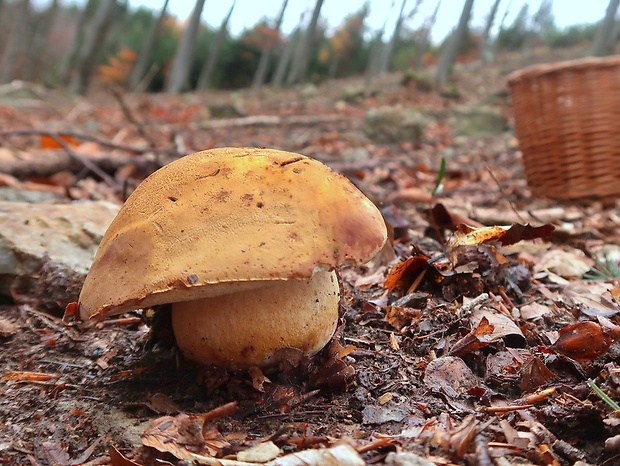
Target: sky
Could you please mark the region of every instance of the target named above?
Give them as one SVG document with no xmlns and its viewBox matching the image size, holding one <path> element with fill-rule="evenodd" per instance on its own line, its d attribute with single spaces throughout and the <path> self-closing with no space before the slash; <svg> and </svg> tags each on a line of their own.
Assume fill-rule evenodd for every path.
<svg viewBox="0 0 620 466">
<path fill-rule="evenodd" d="M 554 0 L 553 11 L 557 26 L 561 28 L 576 24 L 594 23 L 603 17 L 609 0 Z M 273 20 L 279 13 L 284 0 L 237 0 L 229 25 L 230 32 L 234 35 L 238 35 L 245 29 L 250 28 L 262 18 Z M 371 30 L 379 30 L 387 19 L 386 34 L 391 34 L 402 0 L 370 0 L 370 13 L 366 23 Z M 438 15 L 437 21 L 432 32 L 433 41 L 437 42 L 442 40 L 458 22 L 464 0 L 443 0 Z M 359 10 L 363 4 L 363 0 L 324 0 L 321 14 L 331 29 L 337 28 L 348 15 Z M 308 19 L 316 0 L 289 0 L 281 32 L 286 34 L 292 31 L 298 22 L 301 15 L 306 12 Z M 202 16 L 203 21 L 217 29 L 230 8 L 233 0 L 206 0 Z M 535 14 L 542 0 L 501 0 L 495 24 L 498 24 L 508 7 L 509 13 L 504 24 L 509 25 L 525 3 L 530 4 L 529 12 Z M 481 28 L 494 0 L 475 0 L 470 26 Z M 195 2 L 191 0 L 170 0 L 168 11 L 182 21 L 191 14 Z M 409 24 L 413 27 L 431 15 L 438 0 L 423 0 L 419 14 Z M 159 10 L 163 4 L 163 0 L 130 0 L 129 4 L 133 7 L 144 6 Z M 410 12 L 417 0 L 408 0 L 404 12 Z"/>
</svg>

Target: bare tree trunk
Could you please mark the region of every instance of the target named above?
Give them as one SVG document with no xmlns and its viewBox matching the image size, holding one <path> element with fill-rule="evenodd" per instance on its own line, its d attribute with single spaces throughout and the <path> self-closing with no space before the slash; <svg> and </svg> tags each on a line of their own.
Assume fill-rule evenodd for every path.
<svg viewBox="0 0 620 466">
<path fill-rule="evenodd" d="M 197 35 L 205 0 L 197 0 L 189 22 L 185 30 L 175 55 L 167 86 L 167 93 L 179 93 L 186 88 L 190 72 L 193 59 Z"/>
<path fill-rule="evenodd" d="M 54 26 L 59 9 L 60 4 L 59 0 L 52 0 L 49 6 L 45 11 L 41 13 L 36 22 L 31 28 L 31 38 L 30 43 L 27 48 L 27 55 L 29 58 L 25 73 L 25 79 L 29 81 L 47 78 L 43 73 L 48 69 L 50 63 L 45 61 L 46 53 L 51 44 L 50 37 L 50 33 Z"/>
<path fill-rule="evenodd" d="M 598 26 L 592 50 L 591 55 L 596 56 L 604 56 L 612 54 L 614 44 L 612 40 L 613 36 L 616 12 L 620 3 L 620 0 L 610 0 L 606 12 L 605 16 Z"/>
<path fill-rule="evenodd" d="M 251 88 L 254 90 L 258 90 L 263 86 L 265 82 L 271 56 L 276 44 L 267 44 L 262 50 L 260 60 L 256 71 L 254 75 Z M 282 22 L 283 22 L 284 14 L 288 4 L 288 0 L 284 0 L 275 26 L 275 31 L 279 34 Z"/>
<path fill-rule="evenodd" d="M 389 69 L 389 64 L 397 41 L 398 41 L 402 27 L 404 10 L 407 0 L 403 0 L 391 39 L 382 50 L 380 56 L 378 74 L 385 74 Z M 417 0 L 413 10 L 408 16 L 410 18 L 415 15 L 422 1 L 423 0 Z"/>
<path fill-rule="evenodd" d="M 382 38 L 385 32 L 387 21 L 387 16 L 381 29 L 375 33 L 375 35 L 372 41 L 368 61 L 366 65 L 364 87 L 366 89 L 370 88 L 373 79 L 378 73 L 380 56 L 384 45 Z"/>
<path fill-rule="evenodd" d="M 169 0 L 165 0 L 157 20 L 152 25 L 146 42 L 142 51 L 141 51 L 130 76 L 129 87 L 132 91 L 136 91 L 147 70 L 147 66 L 155 45 L 164 17 L 165 17 Z"/>
<path fill-rule="evenodd" d="M 510 11 L 510 7 L 512 6 L 512 0 L 510 0 L 507 5 L 501 20 L 499 24 L 498 29 L 497 37 L 500 36 L 504 29 L 504 25 Z M 491 62 L 494 61 L 498 51 L 498 42 L 499 41 L 495 40 L 491 48 Z"/>
<path fill-rule="evenodd" d="M 91 11 L 97 0 L 88 0 L 87 4 L 82 9 L 79 14 L 74 37 L 72 42 L 70 51 L 66 55 L 60 66 L 58 73 L 59 82 L 66 84 L 70 82 L 71 75 L 76 63 L 82 43 L 82 38 L 86 25 L 89 11 Z"/>
<path fill-rule="evenodd" d="M 308 64 L 313 50 L 316 28 L 324 0 L 316 0 L 316 2 L 310 23 L 305 31 L 303 39 L 297 55 L 294 60 L 292 68 L 287 80 L 288 85 L 298 83 L 304 80 L 306 76 Z"/>
<path fill-rule="evenodd" d="M 281 87 L 284 81 L 284 79 L 293 55 L 301 33 L 300 25 L 298 25 L 290 36 L 286 43 L 276 69 L 272 83 L 273 87 Z"/>
<path fill-rule="evenodd" d="M 458 26 L 451 35 L 445 48 L 440 56 L 439 61 L 436 79 L 439 84 L 446 84 L 450 78 L 453 66 L 463 41 L 466 36 L 474 0 L 466 0 L 462 11 Z"/>
<path fill-rule="evenodd" d="M 101 0 L 90 27 L 87 32 L 76 63 L 76 71 L 71 80 L 69 88 L 72 92 L 83 93 L 86 91 L 98 54 L 102 47 L 106 35 L 113 20 L 116 10 L 117 5 L 115 0 Z"/>
<path fill-rule="evenodd" d="M 202 70 L 197 83 L 197 90 L 203 90 L 209 87 L 218 57 L 225 39 L 228 33 L 228 25 L 236 3 L 236 0 L 234 0 L 228 14 L 222 22 L 219 30 L 211 49 L 210 47 L 209 57 Z"/>
<path fill-rule="evenodd" d="M 419 37 L 417 41 L 415 61 L 414 69 L 418 71 L 422 68 L 424 57 L 428 48 L 429 43 L 429 39 L 430 33 L 436 21 L 439 9 L 441 5 L 441 0 L 439 0 L 436 5 L 435 9 L 432 15 L 425 23 L 422 29 Z"/>
<path fill-rule="evenodd" d="M 501 0 L 495 0 L 487 17 L 487 19 L 480 43 L 480 49 L 481 63 L 485 64 L 491 62 L 493 58 L 490 35 L 490 32 L 494 22 L 498 9 Z"/>
<path fill-rule="evenodd" d="M 17 6 L 17 14 L 12 23 L 11 29 L 2 59 L 0 63 L 0 83 L 7 83 L 13 80 L 15 60 L 20 50 L 23 46 L 28 37 L 28 16 L 30 4 L 29 0 L 22 0 Z"/>
</svg>

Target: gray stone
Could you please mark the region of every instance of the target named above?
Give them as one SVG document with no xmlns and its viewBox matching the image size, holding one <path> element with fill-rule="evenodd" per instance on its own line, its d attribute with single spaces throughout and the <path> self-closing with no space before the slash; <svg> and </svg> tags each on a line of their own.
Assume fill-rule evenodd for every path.
<svg viewBox="0 0 620 466">
<path fill-rule="evenodd" d="M 419 110 L 412 108 L 390 107 L 380 107 L 370 109 L 366 114 L 363 129 L 367 137 L 372 141 L 378 143 L 392 143 L 409 142 L 418 143 L 429 120 L 427 116 Z"/>
<path fill-rule="evenodd" d="M 508 121 L 502 113 L 490 107 L 484 106 L 476 106 L 472 107 L 456 107 L 452 110 L 448 120 L 448 124 L 451 128 L 454 136 L 489 136 L 500 135 L 509 129 Z"/>
<path fill-rule="evenodd" d="M 339 97 L 339 99 L 345 102 L 352 104 L 357 104 L 361 102 L 365 97 L 366 92 L 364 86 L 356 86 L 350 85 L 352 86 L 346 86 L 342 91 Z"/>
<path fill-rule="evenodd" d="M 80 202 L 61 204 L 9 202 L 0 201 L 0 294 L 8 295 L 14 298 L 34 299 L 38 305 L 47 310 L 60 307 L 76 298 L 86 273 L 90 267 L 100 240 L 120 207 L 108 202 Z"/>
</svg>

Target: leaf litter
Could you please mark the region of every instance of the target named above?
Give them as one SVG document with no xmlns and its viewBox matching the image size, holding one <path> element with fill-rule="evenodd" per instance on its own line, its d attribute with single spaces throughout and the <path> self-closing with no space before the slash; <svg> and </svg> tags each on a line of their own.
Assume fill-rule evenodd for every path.
<svg viewBox="0 0 620 466">
<path fill-rule="evenodd" d="M 64 109 L 69 117 L 54 138 L 47 133 L 18 133 L 22 128 L 59 127 L 51 114 L 20 113 L 3 123 L 3 160 L 9 168 L 0 180 L 4 189 L 50 191 L 58 199 L 105 199 L 120 203 L 147 174 L 178 154 L 213 146 L 274 146 L 314 156 L 346 174 L 382 209 L 390 234 L 390 245 L 371 264 L 341 271 L 344 290 L 341 325 L 332 344 L 311 361 L 290 353 L 275 371 L 233 371 L 197 367 L 182 360 L 171 341 L 163 309 L 154 316 L 134 314 L 85 328 L 62 322 L 59 314 L 48 313 L 45 292 L 32 297 L 6 297 L 1 306 L 0 461 L 11 464 L 107 465 L 196 464 L 238 465 L 425 464 L 614 464 L 620 459 L 620 424 L 613 409 L 588 385 L 593 382 L 612 400 L 620 399 L 618 335 L 619 284 L 614 272 L 614 245 L 620 243 L 618 204 L 559 205 L 549 200 L 531 198 L 522 174 L 516 142 L 504 135 L 484 140 L 454 140 L 442 119 L 429 125 L 420 144 L 372 145 L 359 135 L 364 111 L 375 104 L 411 100 L 410 91 L 393 86 L 359 104 L 333 107 L 339 88 L 331 82 L 304 111 L 312 123 L 295 123 L 295 110 L 268 96 L 244 96 L 244 111 L 255 119 L 211 125 L 194 95 L 182 101 L 168 96 L 128 96 L 125 104 L 140 114 L 143 129 L 127 122 L 122 110 L 109 102 Z M 16 155 L 28 153 L 30 167 L 44 155 L 60 169 L 53 173 L 24 173 Z M 74 163 L 86 157 L 106 172 L 107 178 L 87 175 Z M 366 151 L 362 161 L 342 158 L 353 149 Z M 86 127 L 97 127 L 96 139 L 82 139 Z M 424 105 L 440 109 L 443 102 L 425 96 Z M 66 145 L 77 157 L 62 158 Z M 290 123 L 271 126 L 266 117 Z M 287 91 L 292 102 L 299 96 Z"/>
</svg>

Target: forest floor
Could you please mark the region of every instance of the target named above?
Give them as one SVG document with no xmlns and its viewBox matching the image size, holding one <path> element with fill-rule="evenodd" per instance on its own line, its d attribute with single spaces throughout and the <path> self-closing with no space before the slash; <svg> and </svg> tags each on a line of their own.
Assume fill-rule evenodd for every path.
<svg viewBox="0 0 620 466">
<path fill-rule="evenodd" d="M 314 157 L 346 175 L 381 209 L 391 230 L 390 248 L 366 266 L 341 270 L 344 291 L 342 324 L 335 342 L 315 358 L 273 371 L 227 371 L 190 365 L 135 312 L 88 327 L 63 324 L 61 312 L 45 312 L 33 298 L 26 304 L 6 298 L 0 308 L 0 463 L 42 465 L 269 464 L 510 465 L 620 464 L 620 417 L 589 385 L 591 381 L 613 400 L 620 400 L 620 347 L 614 343 L 619 334 L 620 205 L 619 201 L 561 202 L 533 196 L 525 180 L 518 143 L 512 131 L 485 137 L 453 136 L 445 114 L 453 106 L 476 105 L 495 95 L 493 106 L 512 121 L 504 76 L 521 65 L 514 62 L 478 70 L 467 64 L 456 71 L 461 96 L 458 101 L 401 85 L 399 74 L 382 77 L 373 93 L 348 102 L 340 98 L 348 87 L 361 85 L 361 80 L 333 81 L 310 87 L 278 91 L 211 92 L 178 96 L 95 94 L 84 99 L 32 87 L 13 100 L 0 101 L 0 128 L 6 168 L 16 152 L 29 169 L 2 170 L 1 184 L 28 190 L 47 190 L 68 200 L 105 199 L 118 204 L 149 172 L 180 155 L 211 147 L 233 146 L 274 147 Z M 372 143 L 363 133 L 364 116 L 369 108 L 395 105 L 421 107 L 438 116 L 427 124 L 420 142 Z M 510 230 L 484 230 L 486 237 L 471 244 L 456 230 L 462 222 L 474 226 L 517 225 Z M 75 160 L 93 159 L 108 178 L 97 177 Z M 447 161 L 442 191 L 432 196 L 442 159 Z M 229 112 L 230 118 L 213 118 L 215 110 Z"/>
</svg>

